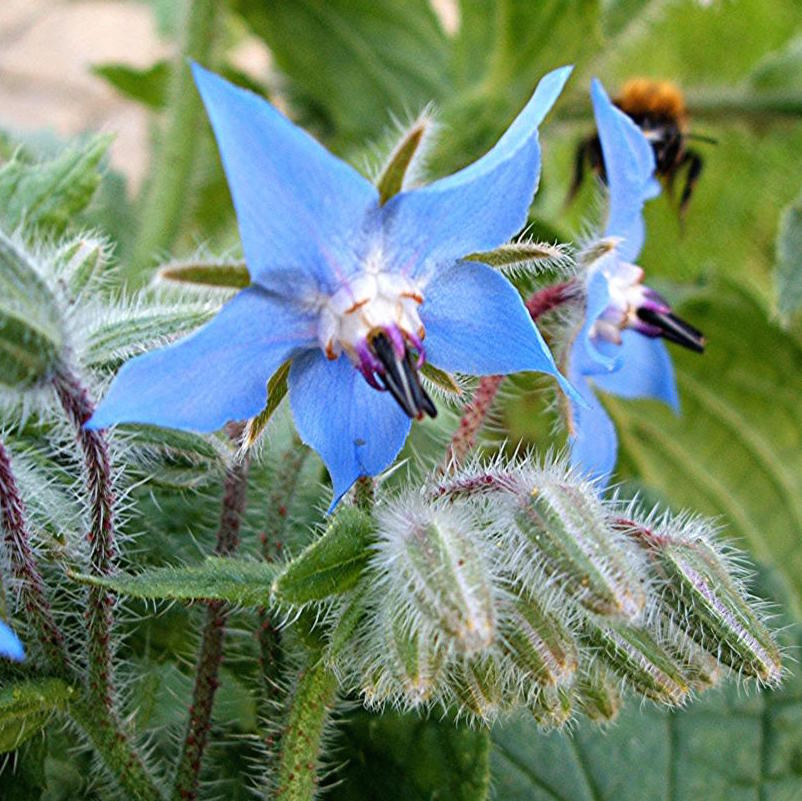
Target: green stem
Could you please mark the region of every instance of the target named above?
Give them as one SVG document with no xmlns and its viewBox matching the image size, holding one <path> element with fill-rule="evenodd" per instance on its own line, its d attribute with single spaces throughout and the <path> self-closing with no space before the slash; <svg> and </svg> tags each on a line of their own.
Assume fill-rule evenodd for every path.
<svg viewBox="0 0 802 801">
<path fill-rule="evenodd" d="M 206 63 L 212 49 L 217 11 L 221 4 L 215 0 L 184 0 L 182 38 L 179 51 L 174 61 L 168 92 L 168 105 L 169 113 L 159 151 L 153 165 L 151 182 L 144 202 L 141 225 L 135 244 L 129 268 L 131 282 L 145 283 L 154 258 L 171 248 L 179 231 L 191 177 L 200 126 L 201 102 L 193 81 L 188 59 Z"/>
<path fill-rule="evenodd" d="M 336 698 L 337 682 L 334 675 L 320 658 L 320 653 L 315 653 L 311 658 L 308 667 L 300 673 L 289 715 L 288 723 L 282 737 L 277 779 L 274 797 L 283 801 L 312 801 L 317 793 L 322 741 L 324 730 Z"/>
<path fill-rule="evenodd" d="M 139 801 L 164 801 L 153 778 L 148 771 L 141 757 L 119 725 L 114 725 L 105 714 L 104 710 L 99 710 L 94 703 L 82 699 L 69 704 L 69 714 L 72 719 L 86 734 L 109 772 L 132 799 Z"/>
</svg>

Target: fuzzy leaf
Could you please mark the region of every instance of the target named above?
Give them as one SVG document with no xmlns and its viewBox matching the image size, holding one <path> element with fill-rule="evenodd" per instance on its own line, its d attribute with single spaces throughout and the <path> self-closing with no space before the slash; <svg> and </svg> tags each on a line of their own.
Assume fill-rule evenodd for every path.
<svg viewBox="0 0 802 801">
<path fill-rule="evenodd" d="M 778 311 L 786 323 L 802 309 L 802 194 L 782 212 L 776 244 L 776 260 L 774 276 Z"/>
<path fill-rule="evenodd" d="M 342 593 L 354 586 L 359 579 L 371 554 L 370 547 L 374 539 L 374 524 L 370 517 L 356 507 L 344 507 L 338 513 L 325 533 L 293 560 L 275 580 L 273 591 L 278 601 L 295 605 L 322 600 L 334 595 Z"/>
<path fill-rule="evenodd" d="M 124 96 L 130 99 L 138 101 L 154 109 L 160 109 L 165 105 L 167 88 L 170 70 L 170 63 L 165 60 L 161 60 L 146 68 L 142 69 L 136 68 L 129 65 L 113 63 L 93 65 L 91 69 L 92 73 L 102 78 Z"/>
<path fill-rule="evenodd" d="M 385 713 L 380 716 L 359 710 L 352 713 L 341 727 L 335 746 L 338 753 L 349 753 L 349 759 L 336 773 L 337 782 L 327 794 L 331 801 L 364 801 L 369 798 L 385 801 L 432 801 L 437 798 L 452 801 L 485 801 L 489 791 L 489 736 L 486 730 L 459 725 L 438 715 L 423 719 L 413 714 Z M 507 800 L 504 795 L 497 795 L 499 799 Z"/>
<path fill-rule="evenodd" d="M 63 343 L 59 312 L 52 294 L 36 270 L 28 253 L 18 244 L 0 232 L 0 383 L 9 386 L 26 386 L 46 378 L 54 368 L 61 354 Z"/>
<path fill-rule="evenodd" d="M 61 233 L 67 228 L 73 217 L 87 206 L 101 180 L 99 165 L 109 146 L 112 137 L 100 134 L 83 145 L 66 148 L 50 160 L 34 164 L 28 163 L 16 156 L 0 168 L 0 217 L 8 231 L 24 224 L 26 228 L 41 227 L 51 233 Z"/>
<path fill-rule="evenodd" d="M 251 281 L 248 269 L 244 262 L 209 262 L 187 261 L 185 262 L 172 262 L 162 267 L 157 274 L 157 280 L 179 283 L 231 289 L 242 289 L 248 287 Z"/>
<path fill-rule="evenodd" d="M 171 568 L 152 568 L 135 575 L 120 574 L 110 577 L 103 577 L 72 573 L 72 578 L 82 583 L 105 587 L 119 594 L 137 598 L 194 601 L 222 600 L 236 605 L 263 607 L 270 604 L 271 597 L 270 586 L 276 574 L 276 567 L 270 563 L 231 558 L 209 557 L 198 566 Z"/>
<path fill-rule="evenodd" d="M 57 679 L 38 679 L 5 686 L 0 690 L 0 754 L 15 750 L 26 740 L 38 733 L 47 723 L 52 713 L 56 710 L 65 708 L 76 689 Z"/>
</svg>

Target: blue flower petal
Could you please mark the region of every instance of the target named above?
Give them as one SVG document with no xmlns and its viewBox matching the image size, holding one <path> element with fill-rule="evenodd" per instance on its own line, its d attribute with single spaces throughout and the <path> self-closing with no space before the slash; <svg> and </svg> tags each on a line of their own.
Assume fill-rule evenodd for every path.
<svg viewBox="0 0 802 801">
<path fill-rule="evenodd" d="M 620 367 L 614 372 L 603 375 L 594 376 L 593 380 L 597 387 L 607 392 L 626 398 L 655 398 L 668 404 L 675 412 L 679 412 L 679 399 L 672 362 L 663 340 L 646 337 L 634 330 L 625 330 L 622 334 L 622 343 L 618 345 L 601 342 L 599 348 L 609 355 L 615 350 L 620 358 Z"/>
<path fill-rule="evenodd" d="M 331 476 L 334 492 L 331 510 L 359 477 L 376 475 L 390 465 L 402 447 L 409 432 L 411 421 L 388 393 L 372 389 L 344 355 L 335 361 L 328 360 L 319 349 L 302 355 L 293 362 L 289 377 L 290 404 L 298 432 L 304 442 L 316 450 L 326 465 Z"/>
<path fill-rule="evenodd" d="M 25 658 L 25 652 L 22 644 L 10 627 L 2 621 L 0 621 L 0 657 L 4 657 L 16 661 L 23 661 Z"/>
<path fill-rule="evenodd" d="M 603 270 L 603 266 L 599 265 L 589 279 L 586 295 L 586 309 L 584 323 L 571 348 L 571 363 L 570 372 L 576 372 L 583 375 L 592 375 L 609 372 L 619 366 L 620 360 L 617 354 L 607 355 L 600 351 L 595 340 L 591 338 L 591 332 L 596 321 L 609 305 L 610 297 L 608 279 Z M 614 258 L 616 254 L 612 253 L 602 258 Z"/>
<path fill-rule="evenodd" d="M 384 207 L 387 256 L 404 274 L 418 274 L 436 269 L 439 264 L 448 263 L 474 252 L 492 249 L 502 244 L 522 228 L 539 181 L 540 155 L 537 128 L 559 95 L 571 71 L 569 66 L 548 73 L 540 82 L 528 104 L 493 148 L 484 157 L 457 173 L 426 186 L 396 195 Z"/>
<path fill-rule="evenodd" d="M 121 369 L 87 427 L 101 429 L 120 422 L 144 423 L 202 432 L 219 430 L 227 421 L 245 419 L 258 413 L 264 406 L 266 398 L 266 383 L 278 367 L 298 349 L 317 345 L 315 322 L 285 299 L 274 296 L 256 286 L 241 292 L 210 322 L 190 336 L 171 346 L 142 355 L 127 362 Z"/>
<path fill-rule="evenodd" d="M 566 393 L 573 396 L 575 392 L 557 369 L 552 355 L 526 309 L 518 292 L 503 275 L 485 265 L 471 262 L 458 262 L 438 272 L 424 289 L 424 301 L 419 312 L 426 331 L 425 345 L 427 359 L 442 369 L 474 375 L 504 374 L 530 370 L 542 371 L 555 376 Z"/>
<path fill-rule="evenodd" d="M 355 247 L 365 239 L 359 235 L 361 228 L 368 224 L 368 212 L 378 206 L 378 193 L 374 186 L 351 167 L 331 154 L 311 136 L 291 122 L 266 101 L 193 63 L 193 72 L 217 139 L 237 215 L 245 256 L 253 281 L 271 289 L 273 271 L 291 269 L 313 275 L 321 286 L 331 289 L 356 268 L 363 254 L 355 253 Z"/>
<path fill-rule="evenodd" d="M 572 417 L 569 436 L 571 465 L 588 477 L 598 481 L 600 489 L 607 486 L 616 463 L 618 442 L 615 426 L 584 376 L 571 374 L 571 379 L 585 401 L 584 408 L 571 403 Z"/>
<path fill-rule="evenodd" d="M 590 87 L 598 133 L 602 148 L 609 192 L 609 212 L 605 235 L 619 237 L 624 240 L 619 248 L 619 257 L 626 262 L 634 260 L 642 247 L 644 239 L 644 225 L 642 215 L 643 202 L 656 194 L 660 187 L 653 179 L 655 160 L 652 148 L 645 136 L 635 123 L 612 103 L 598 80 L 594 79 Z"/>
</svg>

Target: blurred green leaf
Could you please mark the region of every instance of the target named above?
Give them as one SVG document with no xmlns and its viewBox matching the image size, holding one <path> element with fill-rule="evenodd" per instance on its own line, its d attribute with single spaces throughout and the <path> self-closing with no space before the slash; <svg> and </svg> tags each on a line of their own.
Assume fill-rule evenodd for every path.
<svg viewBox="0 0 802 801">
<path fill-rule="evenodd" d="M 802 84 L 802 35 L 798 35 L 786 43 L 781 49 L 769 53 L 760 60 L 749 76 L 749 81 L 755 88 L 771 90 L 789 88 L 798 90 Z"/>
<path fill-rule="evenodd" d="M 59 679 L 37 679 L 4 686 L 0 691 L 0 754 L 15 750 L 24 742 L 39 732 L 46 724 L 54 710 L 65 708 L 75 689 Z"/>
<path fill-rule="evenodd" d="M 786 208 L 781 217 L 776 246 L 777 259 L 775 267 L 775 276 L 777 307 L 782 318 L 787 321 L 802 308 L 802 194 L 795 202 Z"/>
<path fill-rule="evenodd" d="M 93 65 L 91 71 L 106 81 L 125 97 L 142 103 L 154 109 L 161 109 L 166 103 L 167 88 L 170 72 L 170 63 L 166 60 L 161 60 L 146 68 L 141 69 L 124 64 L 111 63 L 107 64 Z"/>
<path fill-rule="evenodd" d="M 66 148 L 53 158 L 39 163 L 29 163 L 16 156 L 0 168 L 0 219 L 8 231 L 24 224 L 26 228 L 40 227 L 54 234 L 62 233 L 74 217 L 88 205 L 101 180 L 100 165 L 111 141 L 109 135 L 98 135 L 83 145 Z"/>
<path fill-rule="evenodd" d="M 636 475 L 662 492 L 672 503 L 710 515 L 720 515 L 729 535 L 745 541 L 756 558 L 779 569 L 784 577 L 797 615 L 802 607 L 802 403 L 802 347 L 790 336 L 769 324 L 763 311 L 744 290 L 720 281 L 681 305 L 681 315 L 705 332 L 709 344 L 703 356 L 672 347 L 682 409 L 681 416 L 675 416 L 662 403 L 605 398 L 618 429 L 621 444 L 619 466 L 625 476 Z"/>
<path fill-rule="evenodd" d="M 410 0 L 402 4 L 388 0 L 235 0 L 233 7 L 241 13 L 255 33 L 266 41 L 287 79 L 293 102 L 307 120 L 314 120 L 325 129 L 336 132 L 342 145 L 344 139 L 363 140 L 376 137 L 391 121 L 389 113 L 415 113 L 428 101 L 442 96 L 446 69 L 446 38 L 427 0 Z"/>
<path fill-rule="evenodd" d="M 433 801 L 437 799 L 452 801 L 481 801 L 489 796 L 489 737 L 486 731 L 456 725 L 453 721 L 435 716 L 427 720 L 413 714 L 387 713 L 380 716 L 360 710 L 350 715 L 335 741 L 335 750 L 339 745 L 348 756 L 348 762 L 335 774 L 338 782 L 326 796 L 333 801 Z M 494 796 L 508 801 L 504 794 Z"/>
<path fill-rule="evenodd" d="M 169 567 L 148 569 L 136 575 L 121 574 L 111 577 L 102 577 L 79 574 L 71 575 L 75 580 L 92 585 L 105 587 L 119 594 L 138 598 L 195 601 L 220 600 L 243 606 L 264 606 L 270 604 L 270 587 L 277 570 L 276 566 L 265 562 L 231 558 L 209 557 L 198 566 L 178 568 Z"/>
</svg>

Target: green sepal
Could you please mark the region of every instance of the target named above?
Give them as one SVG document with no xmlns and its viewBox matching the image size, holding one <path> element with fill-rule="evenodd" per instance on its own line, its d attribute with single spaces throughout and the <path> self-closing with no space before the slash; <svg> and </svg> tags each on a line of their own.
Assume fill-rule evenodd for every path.
<svg viewBox="0 0 802 801">
<path fill-rule="evenodd" d="M 276 566 L 266 562 L 232 558 L 208 557 L 204 562 L 196 566 L 152 568 L 135 575 L 123 574 L 108 577 L 71 573 L 73 579 L 85 584 L 104 587 L 122 595 L 155 600 L 161 599 L 191 601 L 222 600 L 239 606 L 258 607 L 270 606 L 271 601 L 270 586 L 276 575 Z"/>
<path fill-rule="evenodd" d="M 273 583 L 273 593 L 277 602 L 293 605 L 301 605 L 314 601 L 319 601 L 345 592 L 355 586 L 368 562 L 375 535 L 375 526 L 370 516 L 358 508 L 345 506 L 336 515 L 323 535 L 306 548 L 299 556 L 287 565 Z"/>
<path fill-rule="evenodd" d="M 226 289 L 245 289 L 252 283 L 246 263 L 239 261 L 228 262 L 224 261 L 205 262 L 194 260 L 190 261 L 168 263 L 157 272 L 157 280 L 175 283 Z"/>
<path fill-rule="evenodd" d="M 417 120 L 403 135 L 392 151 L 376 182 L 379 193 L 379 202 L 382 206 L 392 197 L 402 191 L 407 173 L 424 139 L 429 122 L 429 118 L 424 115 Z"/>
<path fill-rule="evenodd" d="M 573 694 L 570 688 L 545 685 L 540 690 L 528 703 L 529 710 L 540 727 L 544 729 L 553 729 L 562 728 L 570 719 L 573 713 Z"/>
</svg>

